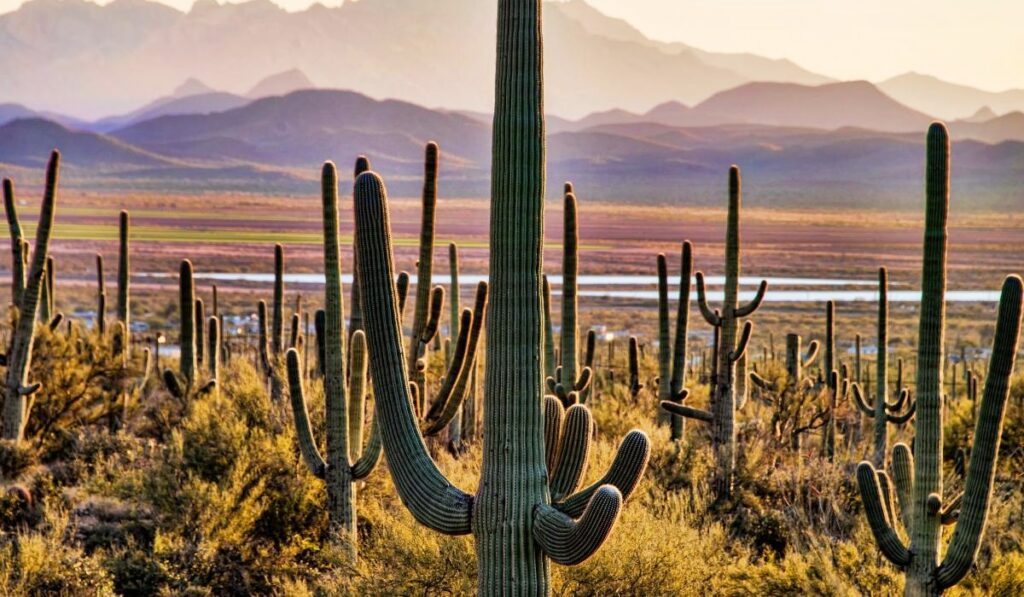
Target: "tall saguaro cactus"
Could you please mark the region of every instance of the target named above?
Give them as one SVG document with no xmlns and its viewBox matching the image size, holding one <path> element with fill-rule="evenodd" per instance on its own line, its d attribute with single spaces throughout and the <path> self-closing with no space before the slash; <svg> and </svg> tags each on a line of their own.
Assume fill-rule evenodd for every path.
<svg viewBox="0 0 1024 597">
<path fill-rule="evenodd" d="M 6 359 L 7 369 L 4 387 L 3 424 L 3 439 L 19 442 L 23 439 L 24 430 L 31 412 L 35 394 L 41 387 L 39 383 L 30 383 L 29 379 L 36 324 L 48 255 L 49 244 L 56 207 L 56 193 L 59 175 L 60 152 L 54 151 L 51 155 L 48 163 L 43 201 L 36 229 L 35 248 L 33 252 L 27 278 L 20 293 L 16 294 L 17 317 Z M 13 185 L 8 181 L 4 181 L 5 204 L 9 204 L 8 218 L 13 235 L 17 230 L 18 238 L 12 237 L 12 246 L 16 241 L 20 248 L 22 260 L 27 253 L 27 244 L 21 236 L 14 207 Z M 15 254 L 15 261 L 20 256 Z M 16 278 L 14 284 L 19 285 Z"/>
<path fill-rule="evenodd" d="M 200 372 L 197 359 L 197 340 L 199 336 L 196 331 L 196 304 L 194 282 L 194 272 L 192 263 L 188 259 L 181 261 L 179 275 L 179 342 L 180 348 L 179 369 L 177 373 L 168 368 L 163 371 L 163 380 L 166 388 L 171 395 L 184 402 L 193 397 L 203 395 L 216 388 L 216 382 L 211 380 L 201 386 L 198 382 Z M 198 325 L 204 325 L 201 320 Z"/>
<path fill-rule="evenodd" d="M 685 387 L 685 376 L 690 297 L 690 281 L 693 269 L 692 244 L 687 240 L 682 246 L 679 296 L 677 309 L 676 332 L 674 343 L 670 343 L 670 322 L 668 300 L 668 283 L 667 260 L 662 253 L 657 259 L 659 307 L 659 400 L 681 404 L 689 394 Z M 671 439 L 675 441 L 681 440 L 685 433 L 685 417 L 670 413 Z"/>
<path fill-rule="evenodd" d="M 129 355 L 131 351 L 130 345 L 130 262 L 129 247 L 130 225 L 129 215 L 127 211 L 121 211 L 119 218 L 119 256 L 117 290 L 117 319 L 123 324 L 125 336 L 124 341 L 124 349 Z"/>
<path fill-rule="evenodd" d="M 298 440 L 303 458 L 314 474 L 326 482 L 329 522 L 335 531 L 341 534 L 351 560 L 355 561 L 358 552 L 356 529 L 355 483 L 369 475 L 379 462 L 382 447 L 377 417 L 373 418 L 369 441 L 363 450 L 362 440 L 367 380 L 367 352 L 364 332 L 360 329 L 351 335 L 352 355 L 348 387 L 346 387 L 346 369 L 344 315 L 340 260 L 337 173 L 333 164 L 328 163 L 323 169 L 322 186 L 325 278 L 325 304 L 322 330 L 318 329 L 318 343 L 323 349 L 322 359 L 326 414 L 326 458 L 320 454 L 310 425 L 303 387 L 303 368 L 298 350 L 290 348 L 286 356 L 291 402 Z"/>
<path fill-rule="evenodd" d="M 937 122 L 930 127 L 927 137 L 926 210 L 916 388 L 917 418 L 913 456 L 905 444 L 897 444 L 893 451 L 894 475 L 910 543 L 906 546 L 894 529 L 897 520 L 886 505 L 893 503 L 885 473 L 866 461 L 858 464 L 857 475 L 865 510 L 879 548 L 890 561 L 906 571 L 905 596 L 936 596 L 958 583 L 969 572 L 977 556 L 988 515 L 1011 375 L 1019 343 L 1024 285 L 1019 276 L 1008 276 L 1002 288 L 992 354 L 962 498 L 944 498 L 942 473 L 943 417 L 942 393 L 949 188 L 949 137 L 945 126 Z M 942 525 L 953 506 L 960 506 L 956 526 L 944 557 L 940 560 Z"/>
<path fill-rule="evenodd" d="M 671 413 L 711 423 L 712 430 L 712 444 L 715 455 L 713 486 L 717 502 L 731 498 L 736 460 L 736 437 L 735 414 L 737 407 L 737 363 L 744 356 L 752 330 L 752 322 L 746 321 L 737 338 L 739 321 L 752 315 L 762 305 L 768 282 L 762 281 L 753 299 L 748 303 L 739 306 L 740 250 L 739 221 L 741 201 L 741 180 L 739 167 L 732 166 L 729 173 L 729 197 L 725 257 L 724 303 L 716 313 L 707 302 L 703 272 L 697 272 L 696 277 L 699 307 L 706 321 L 718 331 L 717 356 L 710 412 L 670 402 L 661 402 L 662 407 Z"/>
<path fill-rule="evenodd" d="M 916 409 L 916 401 L 910 400 L 910 404 L 902 414 L 898 412 L 905 407 L 908 397 L 908 392 L 902 388 L 902 360 L 900 363 L 897 390 L 898 398 L 893 401 L 889 401 L 888 376 L 888 277 L 886 268 L 879 268 L 879 297 L 877 331 L 876 386 L 876 396 L 872 405 L 865 397 L 858 383 L 853 385 L 853 394 L 857 405 L 866 416 L 874 419 L 873 450 L 871 459 L 875 467 L 884 470 L 888 451 L 888 424 L 905 424 L 914 416 Z"/>
<path fill-rule="evenodd" d="M 588 366 L 579 367 L 578 328 L 578 266 L 579 262 L 578 249 L 579 230 L 578 217 L 578 203 L 571 183 L 565 184 L 563 219 L 564 228 L 562 281 L 562 305 L 559 362 L 553 375 L 548 375 L 547 382 L 549 391 L 561 400 L 564 406 L 571 406 L 569 396 L 574 391 L 581 397 L 591 383 L 592 371 Z"/>
<path fill-rule="evenodd" d="M 559 423 L 561 454 L 565 454 L 566 470 L 550 469 L 545 439 L 545 427 L 553 428 L 557 415 L 545 416 L 541 393 L 543 352 L 541 282 L 545 169 L 540 0 L 500 0 L 498 7 L 498 39 L 493 142 L 490 277 L 493 299 L 490 305 L 486 355 L 483 462 L 479 490 L 473 495 L 454 486 L 433 463 L 418 431 L 402 347 L 394 279 L 389 213 L 384 183 L 376 173 L 366 172 L 356 180 L 355 200 L 360 273 L 376 401 L 389 468 L 402 501 L 420 523 L 446 534 L 474 534 L 479 562 L 478 592 L 483 595 L 505 594 L 544 595 L 550 593 L 549 559 L 569 565 L 586 559 L 603 543 L 618 516 L 624 496 L 629 496 L 644 471 L 649 453 L 649 439 L 639 430 L 628 434 L 609 473 L 600 482 L 573 494 L 586 458 L 587 416 L 574 413 L 571 429 Z M 587 408 L 581 405 L 570 408 L 581 414 Z"/>
</svg>

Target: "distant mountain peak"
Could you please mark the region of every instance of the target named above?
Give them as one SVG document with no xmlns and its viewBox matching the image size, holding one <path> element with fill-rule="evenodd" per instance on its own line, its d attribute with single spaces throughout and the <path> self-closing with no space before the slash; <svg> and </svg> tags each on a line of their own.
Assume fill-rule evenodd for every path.
<svg viewBox="0 0 1024 597">
<path fill-rule="evenodd" d="M 253 86 L 245 95 L 250 98 L 259 98 L 271 96 L 281 96 L 296 91 L 316 88 L 316 86 L 303 71 L 297 68 L 292 68 L 266 77 Z"/>
<path fill-rule="evenodd" d="M 996 118 L 999 116 L 988 106 L 983 106 L 969 118 L 963 119 L 968 122 L 975 122 L 975 123 L 988 121 Z"/>
<path fill-rule="evenodd" d="M 209 93 L 213 93 L 217 91 L 196 78 L 190 77 L 173 90 L 171 97 L 184 97 Z"/>
</svg>

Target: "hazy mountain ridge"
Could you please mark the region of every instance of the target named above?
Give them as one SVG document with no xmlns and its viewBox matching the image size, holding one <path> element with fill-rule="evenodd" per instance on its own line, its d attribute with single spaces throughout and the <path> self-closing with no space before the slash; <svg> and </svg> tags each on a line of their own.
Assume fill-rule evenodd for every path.
<svg viewBox="0 0 1024 597">
<path fill-rule="evenodd" d="M 103 7 L 81 0 L 31 0 L 16 11 L 0 16 L 0 67 L 8 75 L 2 99 L 43 109 L 97 117 L 129 112 L 167 93 L 166 83 L 194 77 L 219 90 L 242 95 L 271 74 L 297 69 L 324 87 L 355 89 L 377 98 L 391 97 L 454 109 L 488 110 L 492 104 L 490 85 L 466 86 L 465 80 L 490 80 L 493 70 L 495 3 L 476 0 L 364 0 L 330 8 L 317 4 L 304 11 L 289 14 L 268 0 L 219 5 L 212 0 L 201 0 L 186 14 L 148 0 L 117 0 Z M 595 110 L 615 108 L 642 110 L 671 99 L 691 104 L 752 79 L 819 83 L 828 80 L 789 63 L 752 56 L 707 53 L 682 45 L 650 41 L 625 22 L 608 18 L 580 0 L 546 5 L 548 104 L 551 113 L 579 117 Z M 387 23 L 387 35 L 381 35 L 381 23 Z"/>
<path fill-rule="evenodd" d="M 399 196 L 415 196 L 421 188 L 423 144 L 432 139 L 442 147 L 441 185 L 447 196 L 485 197 L 489 190 L 490 126 L 482 117 L 435 110 L 396 100 L 380 101 L 351 91 L 309 90 L 258 100 L 241 107 L 205 115 L 164 116 L 103 134 L 74 131 L 39 119 L 17 120 L 0 128 L 0 176 L 9 166 L 38 168 L 52 146 L 65 152 L 65 184 L 90 188 L 154 188 L 164 190 L 227 188 L 257 192 L 315 192 L 320 162 L 333 158 L 344 170 L 360 152 L 369 155 L 375 168 L 386 176 L 391 191 Z M 553 197 L 561 180 L 573 180 L 584 197 L 599 200 L 718 204 L 729 165 L 736 163 L 743 167 L 751 204 L 801 205 L 843 201 L 846 206 L 914 206 L 919 200 L 923 132 L 893 133 L 845 127 L 833 130 L 745 123 L 683 127 L 649 122 L 609 123 L 579 131 L 550 132 L 548 148 L 548 182 Z M 1018 181 L 1024 179 L 1024 143 L 1008 142 L 992 145 L 965 140 L 954 147 L 957 191 L 977 206 L 1022 207 Z"/>
</svg>

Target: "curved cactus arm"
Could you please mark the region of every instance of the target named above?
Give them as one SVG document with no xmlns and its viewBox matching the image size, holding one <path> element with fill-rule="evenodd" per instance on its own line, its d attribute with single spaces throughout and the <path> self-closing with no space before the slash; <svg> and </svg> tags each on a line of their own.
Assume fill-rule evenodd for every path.
<svg viewBox="0 0 1024 597">
<path fill-rule="evenodd" d="M 267 305 L 264 300 L 260 300 L 258 304 L 258 349 L 261 365 L 265 373 L 269 374 L 272 369 L 272 365 L 269 353 L 269 343 L 267 321 Z M 322 333 L 320 337 L 322 340 Z"/>
<path fill-rule="evenodd" d="M 488 283 L 481 281 L 478 285 L 474 308 L 468 320 L 466 316 L 468 309 L 464 311 L 456 346 L 455 354 L 449 369 L 450 374 L 454 368 L 458 374 L 454 378 L 446 377 L 434 405 L 443 404 L 443 408 L 439 410 L 435 421 L 431 419 L 433 407 L 426 420 L 431 423 L 424 435 L 432 435 L 437 433 L 447 425 L 457 415 L 462 404 L 468 394 L 468 388 L 483 328 L 488 298 Z M 464 333 L 468 329 L 468 333 L 465 353 L 461 355 L 459 349 Z M 448 385 L 449 379 L 453 379 L 451 387 Z"/>
<path fill-rule="evenodd" d="M 557 509 L 573 518 L 579 518 L 595 493 L 608 484 L 613 486 L 621 492 L 624 501 L 628 499 L 638 484 L 646 468 L 650 456 L 651 444 L 647 435 L 639 430 L 633 430 L 624 437 L 618 449 L 615 459 L 603 477 L 598 481 L 556 505 Z"/>
<path fill-rule="evenodd" d="M 884 470 L 877 470 L 876 474 L 878 478 L 878 482 L 881 493 L 887 524 L 895 528 L 897 513 L 896 506 L 894 502 L 892 488 L 892 480 Z"/>
<path fill-rule="evenodd" d="M 577 404 L 566 410 L 557 465 L 552 469 L 548 469 L 551 480 L 550 488 L 552 501 L 557 502 L 572 494 L 577 488 L 586 470 L 589 459 L 591 439 L 594 434 L 594 424 L 591 414 L 585 406 Z"/>
<path fill-rule="evenodd" d="M 859 383 L 853 383 L 852 386 L 854 401 L 856 405 L 866 417 L 871 418 L 875 416 L 873 405 L 869 404 L 867 400 L 864 396 Z"/>
<path fill-rule="evenodd" d="M 554 396 L 545 396 L 544 403 L 545 449 L 547 471 L 553 471 L 557 467 L 561 446 L 561 436 L 565 410 L 561 400 Z"/>
<path fill-rule="evenodd" d="M 702 315 L 709 325 L 719 328 L 722 324 L 720 316 L 711 309 L 707 301 L 704 277 L 702 272 L 695 273 L 696 280 L 698 305 Z"/>
<path fill-rule="evenodd" d="M 559 384 L 557 382 L 554 376 L 550 376 L 545 379 L 546 386 L 549 392 L 557 396 L 557 392 Z"/>
<path fill-rule="evenodd" d="M 380 428 L 376 416 L 371 420 L 371 424 L 368 441 L 361 455 L 351 468 L 351 472 L 353 480 L 362 480 L 371 474 L 378 464 L 383 451 L 383 447 Z"/>
<path fill-rule="evenodd" d="M 435 339 L 437 334 L 444 305 L 445 293 L 445 289 L 441 286 L 435 286 L 430 293 L 428 317 L 422 331 L 420 338 L 420 343 L 425 346 Z"/>
<path fill-rule="evenodd" d="M 672 414 L 710 423 L 714 420 L 711 412 L 668 401 L 661 401 L 660 407 Z"/>
<path fill-rule="evenodd" d="M 621 511 L 624 499 L 621 493 L 613 486 L 605 485 L 597 489 L 578 521 L 548 504 L 540 504 L 535 508 L 533 534 L 534 538 L 548 556 L 557 563 L 564 565 L 575 565 L 587 559 L 598 550 L 610 534 Z"/>
<path fill-rule="evenodd" d="M 579 392 L 583 392 L 589 388 L 592 382 L 592 369 L 588 366 L 584 366 L 581 370 L 579 375 L 572 386 L 574 391 Z"/>
<path fill-rule="evenodd" d="M 468 352 L 473 316 L 469 309 L 464 309 L 461 318 L 459 335 L 457 339 L 455 350 L 438 394 L 424 418 L 425 425 L 423 431 L 424 436 L 433 435 L 444 429 L 457 412 L 463 397 L 454 393 L 456 384 L 466 371 L 469 359 Z"/>
<path fill-rule="evenodd" d="M 808 350 L 806 355 L 803 359 L 802 366 L 804 368 L 811 366 L 817 358 L 819 356 L 820 344 L 816 339 L 808 345 Z"/>
<path fill-rule="evenodd" d="M 58 312 L 51 318 L 47 325 L 50 331 L 56 331 L 65 318 L 64 313 Z"/>
<path fill-rule="evenodd" d="M 185 395 L 182 385 L 177 376 L 171 369 L 165 369 L 163 373 L 163 378 L 164 384 L 168 392 L 175 398 L 179 400 L 183 400 Z"/>
<path fill-rule="evenodd" d="M 768 285 L 767 281 L 762 280 L 759 285 L 758 289 L 754 298 L 747 304 L 737 307 L 734 312 L 736 317 L 747 317 L 751 315 L 759 309 L 764 300 Z"/>
<path fill-rule="evenodd" d="M 375 307 L 365 311 L 365 328 L 371 356 L 370 364 L 375 390 L 375 417 L 380 421 L 382 437 L 390 471 L 401 499 L 416 520 L 428 527 L 446 534 L 470 534 L 473 496 L 455 487 L 441 472 L 431 458 L 422 438 L 412 400 L 397 306 L 390 222 L 386 191 L 382 178 L 369 170 L 356 180 L 354 196 L 359 275 L 361 282 L 363 305 Z M 325 166 L 325 178 L 335 175 L 332 163 Z"/>
<path fill-rule="evenodd" d="M 904 414 L 900 415 L 886 414 L 886 420 L 890 423 L 900 425 L 907 423 L 916 413 L 917 402 L 912 400 L 907 410 Z"/>
<path fill-rule="evenodd" d="M 307 405 L 303 390 L 300 359 L 297 350 L 291 348 L 286 355 L 288 380 L 296 433 L 302 457 L 313 474 L 322 479 L 326 477 L 327 464 L 317 447 L 310 424 Z"/>
<path fill-rule="evenodd" d="M 4 178 L 3 183 L 4 204 L 10 232 L 12 251 L 12 305 L 20 306 L 20 299 L 25 287 L 25 261 L 24 240 L 21 226 L 18 218 L 13 183 L 10 179 Z"/>
<path fill-rule="evenodd" d="M 731 361 L 739 361 L 745 354 L 748 347 L 752 332 L 753 324 L 751 321 L 745 321 L 742 331 L 735 350 L 729 352 L 729 357 Z"/>
<path fill-rule="evenodd" d="M 887 519 L 886 511 L 876 473 L 871 463 L 865 461 L 860 463 L 857 468 L 857 477 L 866 516 L 877 544 L 884 556 L 897 566 L 904 567 L 910 563 L 911 555 Z"/>
<path fill-rule="evenodd" d="M 912 501 L 915 470 L 914 458 L 907 444 L 899 443 L 894 446 L 892 453 L 892 476 L 903 517 L 904 528 L 910 529 L 913 510 Z"/>
<path fill-rule="evenodd" d="M 1005 280 L 1002 291 L 992 355 L 976 426 L 960 515 L 945 557 L 937 572 L 937 582 L 941 588 L 948 588 L 958 583 L 972 567 L 978 552 L 987 521 L 1009 389 L 1009 380 L 1012 374 L 1018 349 L 1024 296 L 1024 283 L 1019 276 L 1010 276 Z"/>
<path fill-rule="evenodd" d="M 348 425 L 347 446 L 349 462 L 358 459 L 362 451 L 363 433 L 363 427 L 365 416 L 368 361 L 365 331 L 357 330 L 349 337 L 349 373 L 347 421 Z"/>
<path fill-rule="evenodd" d="M 958 522 L 961 507 L 963 502 L 964 492 L 960 492 L 948 503 L 943 505 L 940 512 L 940 523 L 944 526 L 949 526 Z"/>
<path fill-rule="evenodd" d="M 909 390 L 906 388 L 902 388 L 899 392 L 897 399 L 893 402 L 886 402 L 886 410 L 893 412 L 901 410 L 909 398 L 910 394 Z"/>
<path fill-rule="evenodd" d="M 216 380 L 209 380 L 199 388 L 196 392 L 196 397 L 202 397 L 207 395 L 211 393 L 217 389 L 218 385 Z"/>
<path fill-rule="evenodd" d="M 395 283 L 398 300 L 398 315 L 401 321 L 404 317 L 404 311 L 407 300 L 410 283 L 410 276 L 408 272 L 402 271 L 397 276 Z"/>
<path fill-rule="evenodd" d="M 775 391 L 776 387 L 774 383 L 770 382 L 756 372 L 749 372 L 749 378 L 754 385 L 763 390 L 770 391 Z"/>
</svg>

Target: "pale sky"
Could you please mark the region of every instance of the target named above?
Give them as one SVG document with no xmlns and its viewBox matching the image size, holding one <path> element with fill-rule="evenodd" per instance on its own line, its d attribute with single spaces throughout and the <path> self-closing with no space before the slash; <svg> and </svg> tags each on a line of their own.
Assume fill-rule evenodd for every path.
<svg viewBox="0 0 1024 597">
<path fill-rule="evenodd" d="M 810 70 L 839 79 L 864 79 L 878 81 L 910 70 L 993 91 L 1024 87 L 1024 0 L 586 0 L 607 14 L 626 19 L 653 39 L 679 41 L 707 50 L 754 53 L 775 58 L 788 58 Z M 314 0 L 273 0 L 288 10 L 303 10 Z M 24 0 L 0 0 L 0 13 L 16 9 Z M 194 0 L 160 0 L 185 11 Z M 343 0 L 320 0 L 329 7 L 340 4 Z"/>
</svg>

